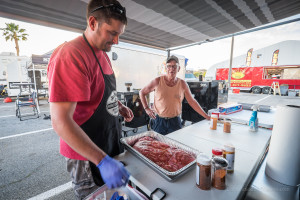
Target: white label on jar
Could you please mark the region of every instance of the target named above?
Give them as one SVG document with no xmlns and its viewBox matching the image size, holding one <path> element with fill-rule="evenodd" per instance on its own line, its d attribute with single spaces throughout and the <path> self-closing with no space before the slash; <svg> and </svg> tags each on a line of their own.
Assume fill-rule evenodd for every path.
<svg viewBox="0 0 300 200">
<path fill-rule="evenodd" d="M 199 165 L 195 165 L 197 166 L 196 171 L 196 184 L 199 185 L 199 179 L 200 173 L 200 169 Z"/>
<path fill-rule="evenodd" d="M 210 123 L 210 128 L 213 128 L 213 122 L 214 124 L 213 119 L 214 118 L 211 118 Z"/>
<path fill-rule="evenodd" d="M 230 170 L 233 170 L 234 168 L 234 155 L 236 154 L 226 154 L 226 159 L 228 162 L 228 168 L 226 169 Z"/>
</svg>

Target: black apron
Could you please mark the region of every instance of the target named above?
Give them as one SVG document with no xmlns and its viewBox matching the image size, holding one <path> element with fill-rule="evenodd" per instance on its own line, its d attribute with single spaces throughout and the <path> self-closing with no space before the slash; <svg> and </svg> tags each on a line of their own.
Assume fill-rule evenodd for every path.
<svg viewBox="0 0 300 200">
<path fill-rule="evenodd" d="M 92 116 L 84 123 L 80 126 L 94 143 L 100 148 L 107 154 L 112 157 L 116 156 L 124 151 L 123 147 L 120 142 L 121 134 L 121 117 L 117 114 L 119 114 L 117 94 L 116 89 L 116 80 L 114 74 L 110 75 L 104 74 L 102 68 L 98 59 L 93 49 L 87 40 L 84 34 L 83 36 L 85 40 L 91 49 L 99 66 L 104 79 L 105 86 L 104 93 L 103 97 L 99 105 Z M 98 186 L 102 186 L 104 183 L 101 177 L 99 170 L 96 165 L 89 161 L 94 181 Z M 108 63 L 110 64 L 109 59 L 106 54 L 102 54 L 106 57 Z"/>
</svg>

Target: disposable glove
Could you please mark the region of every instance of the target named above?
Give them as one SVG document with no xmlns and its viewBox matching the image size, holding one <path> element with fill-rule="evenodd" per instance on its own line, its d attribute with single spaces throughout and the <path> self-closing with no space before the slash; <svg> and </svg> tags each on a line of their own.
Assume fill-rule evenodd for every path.
<svg viewBox="0 0 300 200">
<path fill-rule="evenodd" d="M 109 189 L 120 187 L 126 185 L 129 179 L 130 174 L 129 173 L 124 167 L 122 163 L 116 160 L 111 158 L 110 156 L 106 155 L 97 166 L 101 174 L 103 180 Z"/>
</svg>

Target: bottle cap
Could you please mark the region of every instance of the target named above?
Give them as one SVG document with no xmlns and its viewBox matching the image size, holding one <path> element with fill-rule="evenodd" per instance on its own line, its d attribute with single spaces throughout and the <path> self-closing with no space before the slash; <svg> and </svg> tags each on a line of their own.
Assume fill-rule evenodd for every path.
<svg viewBox="0 0 300 200">
<path fill-rule="evenodd" d="M 224 145 L 224 150 L 228 152 L 234 152 L 235 151 L 235 147 L 231 144 L 228 144 Z"/>
<path fill-rule="evenodd" d="M 202 165 L 211 165 L 211 161 L 210 157 L 209 157 L 203 153 L 202 153 L 198 155 L 197 158 L 197 162 L 201 164 Z"/>
<path fill-rule="evenodd" d="M 218 118 L 218 115 L 217 114 L 213 114 L 212 113 L 211 118 Z"/>
<path fill-rule="evenodd" d="M 227 168 L 228 164 L 228 162 L 225 158 L 217 156 L 213 158 L 212 159 L 212 163 L 218 167 Z"/>
<path fill-rule="evenodd" d="M 213 155 L 222 156 L 223 153 L 223 149 L 219 148 L 214 148 L 213 147 L 212 152 Z"/>
</svg>

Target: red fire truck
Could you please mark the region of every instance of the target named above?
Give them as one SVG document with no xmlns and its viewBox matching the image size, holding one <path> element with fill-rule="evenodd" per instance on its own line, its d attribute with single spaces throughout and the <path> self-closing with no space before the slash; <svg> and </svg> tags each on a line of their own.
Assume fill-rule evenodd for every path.
<svg viewBox="0 0 300 200">
<path fill-rule="evenodd" d="M 285 85 L 289 87 L 287 88 L 295 91 L 300 90 L 300 65 L 285 65 L 283 66 L 270 66 L 252 67 L 248 67 L 232 68 L 231 84 L 231 88 L 234 89 L 246 90 L 253 93 L 258 94 L 262 93 L 264 94 L 268 94 L 272 88 L 272 83 L 277 82 L 280 86 Z M 229 68 L 216 68 L 216 80 L 228 80 L 228 74 Z"/>
</svg>

